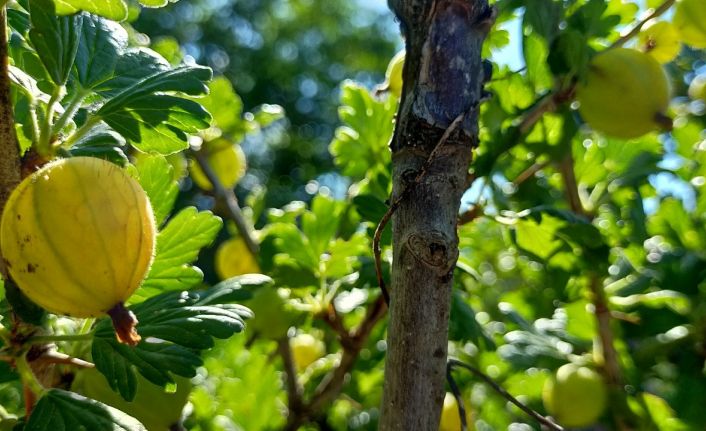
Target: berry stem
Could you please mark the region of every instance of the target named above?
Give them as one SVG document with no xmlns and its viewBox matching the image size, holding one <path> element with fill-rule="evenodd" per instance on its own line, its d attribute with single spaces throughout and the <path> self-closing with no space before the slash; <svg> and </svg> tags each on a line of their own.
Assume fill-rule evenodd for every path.
<svg viewBox="0 0 706 431">
<path fill-rule="evenodd" d="M 118 341 L 131 346 L 136 346 L 141 339 L 135 328 L 138 322 L 134 314 L 124 306 L 124 303 L 120 302 L 108 311 L 108 315 L 111 317 Z"/>
</svg>

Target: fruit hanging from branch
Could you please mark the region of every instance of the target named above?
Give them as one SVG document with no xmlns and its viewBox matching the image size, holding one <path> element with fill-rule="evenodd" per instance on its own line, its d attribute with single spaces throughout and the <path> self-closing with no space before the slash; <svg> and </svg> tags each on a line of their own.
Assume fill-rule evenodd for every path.
<svg viewBox="0 0 706 431">
<path fill-rule="evenodd" d="M 626 139 L 635 138 L 654 130 L 671 129 L 671 119 L 665 115 L 670 99 L 670 89 L 666 74 L 659 63 L 649 55 L 636 50 L 624 48 L 617 48 L 604 51 L 598 54 L 591 60 L 586 78 L 577 87 L 577 99 L 580 103 L 579 113 L 592 128 L 609 136 Z"/>
<path fill-rule="evenodd" d="M 50 312 L 75 317 L 96 317 L 108 314 L 112 317 L 118 339 L 129 344 L 136 344 L 140 338 L 134 328 L 136 321 L 130 312 L 124 307 L 124 303 L 139 286 L 149 270 L 155 250 L 155 221 L 150 203 L 142 187 L 120 167 L 100 159 L 88 157 L 77 157 L 53 161 L 25 179 L 12 193 L 5 208 L 0 229 L 0 245 L 5 263 L 13 280 L 27 297 Z"/>
<path fill-rule="evenodd" d="M 245 174 L 246 168 L 246 157 L 240 145 L 234 144 L 224 139 L 220 139 L 209 143 L 207 157 L 209 164 L 223 186 L 228 189 L 234 187 Z M 213 186 L 201 168 L 197 163 L 193 162 L 190 166 L 191 177 L 198 187 L 204 190 L 212 190 Z"/>
<path fill-rule="evenodd" d="M 562 426 L 574 428 L 584 427 L 595 423 L 601 416 L 606 406 L 607 398 L 606 386 L 601 376 L 590 368 L 570 363 L 564 365 L 557 370 L 556 375 L 548 379 L 543 390 L 543 401 L 546 408 Z"/>
<path fill-rule="evenodd" d="M 460 415 L 459 417 L 458 402 L 452 393 L 447 392 L 443 402 L 442 411 L 440 420 L 439 431 L 456 431 L 462 429 L 462 425 Z M 467 429 L 471 431 L 475 429 L 472 414 L 467 403 L 466 403 L 465 408 Z"/>
</svg>

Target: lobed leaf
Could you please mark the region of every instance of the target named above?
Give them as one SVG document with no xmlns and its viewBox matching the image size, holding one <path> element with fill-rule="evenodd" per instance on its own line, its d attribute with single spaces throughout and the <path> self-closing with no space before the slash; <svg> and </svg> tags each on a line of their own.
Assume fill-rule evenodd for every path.
<svg viewBox="0 0 706 431">
<path fill-rule="evenodd" d="M 127 400 L 132 400 L 136 391 L 136 371 L 147 379 L 160 387 L 173 382 L 172 374 L 187 377 L 194 377 L 197 367 L 202 365 L 199 351 L 213 347 L 215 338 L 225 339 L 244 329 L 244 319 L 252 317 L 252 313 L 245 307 L 231 303 L 249 298 L 250 293 L 245 289 L 271 284 L 272 280 L 265 276 L 249 275 L 229 279 L 205 291 L 191 292 L 167 292 L 130 307 L 139 321 L 137 328 L 143 339 L 135 348 L 117 342 L 110 319 L 103 319 L 98 323 L 92 349 L 93 360 L 97 368 L 106 378 L 111 387 Z"/>
<path fill-rule="evenodd" d="M 34 47 L 41 61 L 52 80 L 57 85 L 64 85 L 67 81 L 74 63 L 78 49 L 83 17 L 82 15 L 76 15 L 61 17 L 56 16 L 54 3 L 50 0 L 33 0 L 29 6 L 31 28 L 29 32 L 29 40 Z"/>
<path fill-rule="evenodd" d="M 113 77 L 119 57 L 127 47 L 128 39 L 127 31 L 116 22 L 91 15 L 84 15 L 82 25 L 81 34 L 75 61 L 75 72 L 79 82 L 83 88 L 92 88 Z"/>
<path fill-rule="evenodd" d="M 139 421 L 116 409 L 107 405 L 71 392 L 59 389 L 50 389 L 38 402 L 24 428 L 25 431 L 45 431 L 50 429 L 63 430 L 109 431 L 146 431 L 146 429 Z"/>
<path fill-rule="evenodd" d="M 136 163 L 139 175 L 139 182 L 149 197 L 155 216 L 157 224 L 161 225 L 172 210 L 178 194 L 178 183 L 173 179 L 172 172 L 173 168 L 164 156 L 157 155 L 149 155 L 139 159 Z"/>
<path fill-rule="evenodd" d="M 199 212 L 195 207 L 187 207 L 174 216 L 160 232 L 157 237 L 156 256 L 149 273 L 141 286 L 133 296 L 132 301 L 144 299 L 167 290 L 178 290 L 191 288 L 202 281 L 203 275 L 199 269 L 190 265 L 198 256 L 200 249 L 212 242 L 216 236 L 222 225 L 222 220 L 208 211 Z"/>
</svg>

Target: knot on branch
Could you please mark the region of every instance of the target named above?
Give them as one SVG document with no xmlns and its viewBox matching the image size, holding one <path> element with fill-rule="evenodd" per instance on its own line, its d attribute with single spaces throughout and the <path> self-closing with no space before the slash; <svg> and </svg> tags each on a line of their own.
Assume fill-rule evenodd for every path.
<svg viewBox="0 0 706 431">
<path fill-rule="evenodd" d="M 409 235 L 406 242 L 407 248 L 414 257 L 428 266 L 436 269 L 445 275 L 455 264 L 458 257 L 458 250 L 454 241 L 442 232 L 434 230 L 426 232 L 418 232 Z"/>
</svg>

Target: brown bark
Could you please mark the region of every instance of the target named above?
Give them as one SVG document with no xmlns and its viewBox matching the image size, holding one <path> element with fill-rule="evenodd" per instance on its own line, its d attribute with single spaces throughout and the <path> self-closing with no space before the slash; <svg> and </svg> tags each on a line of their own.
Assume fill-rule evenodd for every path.
<svg viewBox="0 0 706 431">
<path fill-rule="evenodd" d="M 477 109 L 481 99 L 483 77 L 481 46 L 495 15 L 485 0 L 388 0 L 399 20 L 407 43 L 403 93 L 392 143 L 393 202 L 404 196 L 393 216 L 393 258 L 389 329 L 384 394 L 380 424 L 380 430 L 428 431 L 438 428 L 444 389 L 450 296 L 454 268 L 458 255 L 457 221 L 461 195 L 469 185 L 468 172 L 472 151 L 477 141 Z"/>
<path fill-rule="evenodd" d="M 4 5 L 0 10 L 0 212 L 4 206 L 11 193 L 20 181 L 20 163 L 19 150 L 14 128 L 13 106 L 10 94 L 10 82 L 8 72 L 8 51 L 6 17 L 6 11 Z"/>
</svg>

